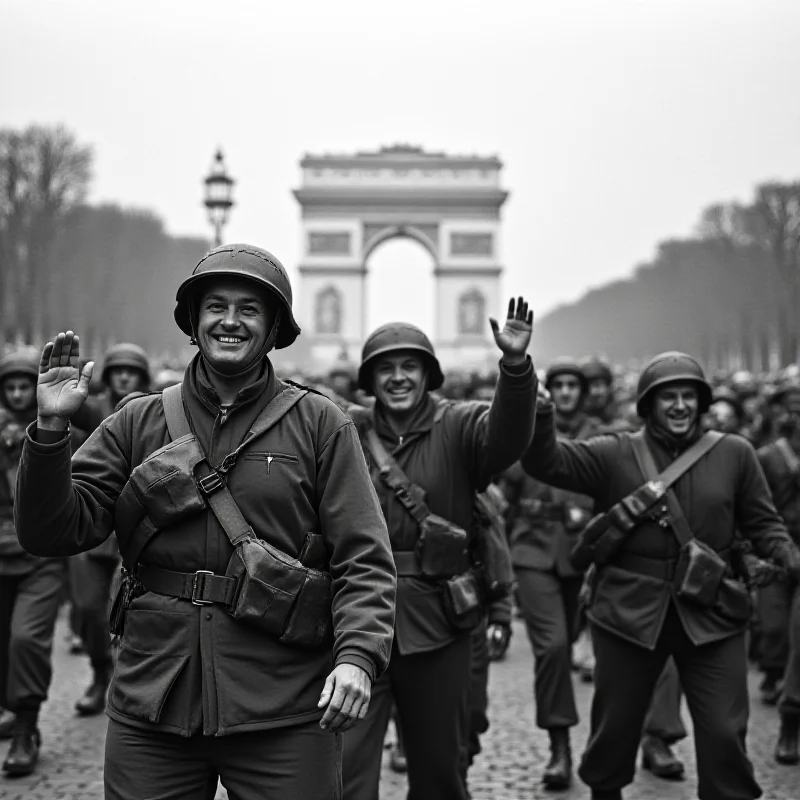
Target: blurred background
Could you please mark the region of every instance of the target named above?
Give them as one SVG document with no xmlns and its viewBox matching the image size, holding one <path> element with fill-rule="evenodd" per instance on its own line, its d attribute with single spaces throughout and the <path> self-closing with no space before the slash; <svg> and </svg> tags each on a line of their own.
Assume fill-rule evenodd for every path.
<svg viewBox="0 0 800 800">
<path fill-rule="evenodd" d="M 322 372 L 332 359 L 355 360 L 336 336 L 348 323 L 326 328 L 327 349 L 309 347 L 319 327 L 300 277 L 309 249 L 302 205 L 293 193 L 310 180 L 300 164 L 308 155 L 415 152 L 498 159 L 498 185 L 509 196 L 497 209 L 498 300 L 488 292 L 486 313 L 502 314 L 508 294 L 524 294 L 538 314 L 533 349 L 537 367 L 560 355 L 599 355 L 628 370 L 666 348 L 698 354 L 712 370 L 772 372 L 798 361 L 800 281 L 800 47 L 800 5 L 794 0 L 685 0 L 462 3 L 451 0 L 407 0 L 403 4 L 314 0 L 275 3 L 168 0 L 164 2 L 5 0 L 0 11 L 0 347 L 40 343 L 65 326 L 81 332 L 90 355 L 97 358 L 116 341 L 142 344 L 157 365 L 182 366 L 192 351 L 172 320 L 175 289 L 215 240 L 215 218 L 225 241 L 248 241 L 272 250 L 289 269 L 305 335 L 275 358 L 285 369 Z M 358 334 L 391 319 L 407 319 L 434 333 L 442 323 L 436 301 L 441 255 L 401 228 L 360 261 L 365 296 Z M 486 370 L 488 361 L 477 358 L 462 369 Z M 216 174 L 233 182 L 221 186 L 204 182 Z"/>
</svg>

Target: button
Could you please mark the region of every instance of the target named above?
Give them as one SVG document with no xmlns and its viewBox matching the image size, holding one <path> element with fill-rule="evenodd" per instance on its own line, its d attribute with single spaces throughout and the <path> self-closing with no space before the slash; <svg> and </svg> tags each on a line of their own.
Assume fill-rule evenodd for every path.
<svg viewBox="0 0 800 800">
<path fill-rule="evenodd" d="M 211 620 L 212 618 L 212 613 L 208 612 L 206 612 L 205 615 L 206 620 Z"/>
</svg>

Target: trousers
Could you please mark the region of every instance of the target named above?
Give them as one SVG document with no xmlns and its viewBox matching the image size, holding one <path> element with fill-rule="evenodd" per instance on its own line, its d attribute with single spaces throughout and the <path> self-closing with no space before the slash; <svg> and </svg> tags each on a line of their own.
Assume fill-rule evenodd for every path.
<svg viewBox="0 0 800 800">
<path fill-rule="evenodd" d="M 199 735 L 189 737 L 137 728 L 110 719 L 106 737 L 104 783 L 105 800 L 213 800 L 219 779 L 227 790 L 230 800 L 341 800 L 341 736 L 323 731 L 316 722 L 270 730 L 216 737 Z"/>
<path fill-rule="evenodd" d="M 344 743 L 343 773 L 345 800 L 378 800 L 383 744 L 393 704 L 396 706 L 406 750 L 408 786 L 407 800 L 428 800 L 435 797 L 444 800 L 468 800 L 464 774 L 468 707 L 470 688 L 470 636 L 466 635 L 437 650 L 403 656 L 394 648 L 387 671 L 374 684 L 368 713 L 360 724 L 343 735 Z"/>
<path fill-rule="evenodd" d="M 659 677 L 645 721 L 644 734 L 661 739 L 669 745 L 686 738 L 687 733 L 681 717 L 681 705 L 682 693 L 679 676 L 674 660 L 669 658 L 664 669 Z"/>
<path fill-rule="evenodd" d="M 66 571 L 65 562 L 59 559 L 46 559 L 36 563 L 33 570 L 23 575 L 0 576 L 0 706 L 13 710 L 36 709 L 46 700 L 52 676 L 52 651 L 54 632 Z"/>
<path fill-rule="evenodd" d="M 536 725 L 543 729 L 571 727 L 579 723 L 572 680 L 572 645 L 578 636 L 579 610 L 579 595 L 583 577 L 563 578 L 549 571 L 518 567 L 516 571 L 518 600 L 534 655 L 534 693 L 536 708 Z"/>
<path fill-rule="evenodd" d="M 623 639 L 595 625 L 592 630 L 596 657 L 595 692 L 592 704 L 590 738 L 579 769 L 580 778 L 595 791 L 620 790 L 633 780 L 636 758 L 645 717 L 657 682 L 669 657 L 674 659 L 694 726 L 699 798 L 703 800 L 753 800 L 762 794 L 746 751 L 745 742 L 749 712 L 745 632 L 698 647 L 686 635 L 675 608 L 671 606 L 655 649 L 651 651 Z"/>
<path fill-rule="evenodd" d="M 487 638 L 487 623 L 485 619 L 470 635 L 470 681 L 468 723 L 468 733 L 466 739 L 466 766 L 470 766 L 475 758 L 481 751 L 480 736 L 489 729 L 488 703 L 489 654 Z"/>
<path fill-rule="evenodd" d="M 782 676 L 786 668 L 789 655 L 789 642 L 790 610 L 797 583 L 784 580 L 779 580 L 759 588 L 757 594 L 757 608 L 760 634 L 759 655 L 759 664 L 764 673 L 776 679 Z"/>
<path fill-rule="evenodd" d="M 795 583 L 790 608 L 789 637 L 789 651 L 781 697 L 779 701 L 779 710 L 782 715 L 800 715 L 800 584 Z"/>
<path fill-rule="evenodd" d="M 109 614 L 112 585 L 119 567 L 117 560 L 93 557 L 89 552 L 70 557 L 69 564 L 70 581 L 72 589 L 72 598 L 77 616 L 78 634 L 81 638 L 92 666 L 95 672 L 110 672 L 112 665 L 112 658 L 109 627 Z"/>
</svg>

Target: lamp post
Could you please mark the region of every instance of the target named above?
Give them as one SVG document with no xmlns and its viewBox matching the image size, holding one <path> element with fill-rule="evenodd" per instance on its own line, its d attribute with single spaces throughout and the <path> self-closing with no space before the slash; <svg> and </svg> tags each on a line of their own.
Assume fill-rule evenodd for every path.
<svg viewBox="0 0 800 800">
<path fill-rule="evenodd" d="M 207 209 L 209 222 L 214 227 L 214 247 L 222 245 L 222 229 L 227 222 L 230 210 L 234 204 L 232 198 L 234 181 L 227 173 L 222 152 L 220 148 L 216 153 L 210 172 L 204 180 L 205 188 L 204 204 Z"/>
</svg>

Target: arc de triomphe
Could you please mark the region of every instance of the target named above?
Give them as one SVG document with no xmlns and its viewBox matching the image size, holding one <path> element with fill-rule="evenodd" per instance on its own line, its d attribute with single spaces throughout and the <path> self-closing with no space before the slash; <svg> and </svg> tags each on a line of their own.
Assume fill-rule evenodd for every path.
<svg viewBox="0 0 800 800">
<path fill-rule="evenodd" d="M 503 313 L 499 283 L 502 272 L 500 253 L 500 210 L 508 195 L 500 186 L 501 163 L 497 157 L 452 156 L 407 146 L 395 146 L 351 155 L 307 155 L 301 162 L 303 183 L 294 193 L 302 211 L 302 259 L 300 264 L 299 315 L 315 361 L 332 362 L 344 349 L 352 363 L 358 363 L 361 347 L 366 337 L 366 293 L 367 261 L 371 252 L 386 239 L 403 236 L 417 240 L 431 253 L 434 261 L 436 330 L 430 332 L 444 367 L 486 364 L 494 356 L 487 316 Z"/>
</svg>

